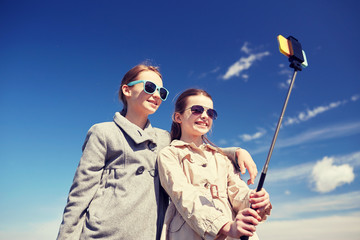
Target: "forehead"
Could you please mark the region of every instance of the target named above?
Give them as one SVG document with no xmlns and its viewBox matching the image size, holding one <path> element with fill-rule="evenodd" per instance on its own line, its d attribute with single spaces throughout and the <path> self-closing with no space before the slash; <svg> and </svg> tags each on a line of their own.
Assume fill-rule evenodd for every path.
<svg viewBox="0 0 360 240">
<path fill-rule="evenodd" d="M 186 108 L 188 108 L 194 105 L 200 105 L 209 108 L 213 108 L 213 102 L 209 97 L 202 95 L 195 95 L 197 96 L 192 96 L 188 97 L 187 101 L 187 105 Z"/>
<path fill-rule="evenodd" d="M 146 80 L 151 81 L 160 86 L 162 86 L 162 80 L 158 74 L 153 71 L 147 70 L 149 71 L 143 71 L 139 73 L 135 80 Z"/>
</svg>

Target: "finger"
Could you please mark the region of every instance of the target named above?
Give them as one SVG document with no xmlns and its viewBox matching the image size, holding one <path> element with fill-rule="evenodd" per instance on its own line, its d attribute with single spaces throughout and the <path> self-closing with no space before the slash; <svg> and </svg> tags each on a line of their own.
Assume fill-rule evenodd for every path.
<svg viewBox="0 0 360 240">
<path fill-rule="evenodd" d="M 239 228 L 237 229 L 239 234 L 238 237 L 239 238 L 243 236 L 253 237 L 251 236 L 253 236 L 253 232 L 245 229 L 243 228 Z"/>
<path fill-rule="evenodd" d="M 251 193 L 250 196 L 250 202 L 253 203 L 257 203 L 263 201 L 268 198 L 269 198 L 269 197 L 262 193 L 256 192 L 255 193 Z"/>
<path fill-rule="evenodd" d="M 243 230 L 250 232 L 252 232 L 251 233 L 256 231 L 256 224 L 257 226 L 259 222 L 255 219 L 254 218 L 249 216 L 249 217 L 244 218 L 240 220 L 236 220 L 237 229 L 240 233 Z"/>
<path fill-rule="evenodd" d="M 270 204 L 270 200 L 268 199 L 261 199 L 263 200 L 259 200 L 258 202 L 253 202 L 251 201 L 252 206 L 254 209 L 258 209 L 263 208 L 269 205 Z"/>
<path fill-rule="evenodd" d="M 244 162 L 245 161 L 240 160 L 239 156 L 238 159 L 238 166 L 239 164 L 241 174 L 244 175 L 246 172 L 246 168 Z"/>
<path fill-rule="evenodd" d="M 262 189 L 259 191 L 253 191 L 250 197 L 252 198 L 256 198 L 261 197 L 266 194 L 265 193 Z"/>
<path fill-rule="evenodd" d="M 260 198 L 262 197 L 269 198 L 269 195 L 263 187 L 260 191 L 254 192 L 255 193 L 250 196 L 252 198 Z"/>
<path fill-rule="evenodd" d="M 250 179 L 249 179 L 252 184 L 254 184 L 254 182 L 258 172 L 257 169 L 256 165 L 255 164 L 250 167 L 248 167 L 249 175 L 250 175 Z"/>
<path fill-rule="evenodd" d="M 242 212 L 239 212 L 236 218 L 237 220 L 241 219 L 241 216 L 238 216 L 239 214 L 244 216 L 245 218 L 247 217 L 251 217 L 256 219 L 261 220 L 261 218 L 257 212 L 253 209 L 249 208 L 244 209 Z"/>
<path fill-rule="evenodd" d="M 266 191 L 262 189 L 262 190 L 253 194 L 250 194 L 250 203 L 251 203 L 253 208 L 257 209 L 258 208 L 264 207 L 270 204 L 270 200 L 269 195 Z"/>
<path fill-rule="evenodd" d="M 247 229 L 254 229 L 253 227 L 254 227 L 260 223 L 258 222 L 262 220 L 261 219 L 260 215 L 257 214 L 258 217 L 250 216 L 248 216 L 244 218 L 244 222 L 248 224 L 249 225 Z M 250 227 L 251 225 L 251 228 Z"/>
<path fill-rule="evenodd" d="M 254 181 L 252 179 L 248 179 L 247 181 L 247 185 L 254 184 Z"/>
<path fill-rule="evenodd" d="M 263 221 L 267 219 L 267 216 L 269 216 L 271 211 L 271 204 L 268 205 L 259 209 L 257 209 L 258 214 L 261 216 L 261 221 Z"/>
</svg>

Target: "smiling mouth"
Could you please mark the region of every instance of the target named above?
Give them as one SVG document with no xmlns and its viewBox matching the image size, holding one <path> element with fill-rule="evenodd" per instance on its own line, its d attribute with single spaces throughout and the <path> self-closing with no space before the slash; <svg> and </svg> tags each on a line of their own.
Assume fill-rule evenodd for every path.
<svg viewBox="0 0 360 240">
<path fill-rule="evenodd" d="M 157 106 L 158 105 L 156 101 L 154 100 L 146 100 L 152 104 L 153 104 Z"/>
<path fill-rule="evenodd" d="M 196 125 L 204 126 L 207 127 L 209 125 L 205 122 L 195 122 Z"/>
</svg>

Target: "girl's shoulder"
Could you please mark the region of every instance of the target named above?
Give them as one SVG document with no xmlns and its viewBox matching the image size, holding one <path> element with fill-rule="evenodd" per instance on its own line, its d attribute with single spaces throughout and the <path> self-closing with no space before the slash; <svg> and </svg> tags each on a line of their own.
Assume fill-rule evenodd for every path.
<svg viewBox="0 0 360 240">
<path fill-rule="evenodd" d="M 118 128 L 114 122 L 100 122 L 102 123 L 97 123 L 95 124 L 90 127 L 89 131 L 96 132 L 109 132 L 113 131 L 114 128 Z"/>
<path fill-rule="evenodd" d="M 162 155 L 170 154 L 174 154 L 178 151 L 176 151 L 177 149 L 173 146 L 169 145 L 160 150 L 159 154 Z"/>
<path fill-rule="evenodd" d="M 168 157 L 172 156 L 173 157 L 177 157 L 182 158 L 183 156 L 191 154 L 192 151 L 188 148 L 188 144 L 185 144 L 184 142 L 177 140 L 173 140 L 169 145 L 165 147 L 160 151 L 160 155 L 166 156 Z"/>
<path fill-rule="evenodd" d="M 154 131 L 155 131 L 156 135 L 163 137 L 166 137 L 170 143 L 170 133 L 166 130 L 155 127 L 153 127 Z"/>
<path fill-rule="evenodd" d="M 121 134 L 121 132 L 114 122 L 100 122 L 102 123 L 97 123 L 91 126 L 87 134 L 88 136 L 93 135 L 103 138 L 108 139 L 108 138 L 119 137 L 119 134 Z"/>
</svg>

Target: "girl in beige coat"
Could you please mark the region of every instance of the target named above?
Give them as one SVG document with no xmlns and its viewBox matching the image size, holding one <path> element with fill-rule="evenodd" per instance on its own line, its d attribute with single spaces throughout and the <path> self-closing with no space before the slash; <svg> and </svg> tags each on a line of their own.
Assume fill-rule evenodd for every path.
<svg viewBox="0 0 360 240">
<path fill-rule="evenodd" d="M 81 158 L 69 194 L 57 240 L 100 239 L 113 240 L 124 239 L 128 240 L 137 239 L 148 239 L 152 240 L 159 239 L 167 205 L 169 201 L 168 197 L 161 188 L 156 163 L 156 158 L 159 151 L 170 143 L 170 135 L 167 131 L 153 127 L 148 119 L 149 115 L 155 113 L 161 104 L 168 97 L 168 92 L 163 86 L 162 76 L 156 67 L 141 64 L 136 66 L 127 72 L 123 78 L 119 91 L 119 96 L 124 105 L 124 110 L 115 114 L 113 121 L 98 123 L 91 127 L 87 134 L 83 148 L 83 154 Z M 256 167 L 252 160 L 245 151 L 236 150 L 236 154 L 239 159 L 239 164 L 243 169 L 248 168 L 252 181 L 256 174 Z"/>
<path fill-rule="evenodd" d="M 211 97 L 207 92 L 197 89 L 189 89 L 181 94 L 176 101 L 171 133 L 172 144 L 160 151 L 158 159 L 160 182 L 171 198 L 171 202 L 166 212 L 164 226 L 162 232 L 161 239 L 231 239 L 249 235 L 253 239 L 258 239 L 255 233 L 255 226 L 261 221 L 266 219 L 266 215 L 270 214 L 271 206 L 268 193 L 263 189 L 258 192 L 250 190 L 235 171 L 233 166 L 226 156 L 205 137 L 206 133 L 211 129 L 212 122 L 217 116 Z M 250 209 L 250 203 L 255 210 Z"/>
</svg>

